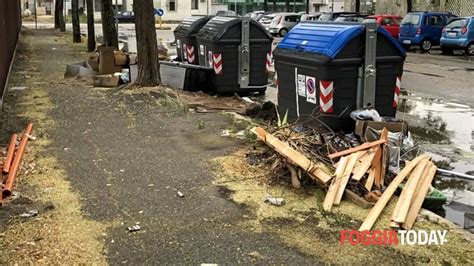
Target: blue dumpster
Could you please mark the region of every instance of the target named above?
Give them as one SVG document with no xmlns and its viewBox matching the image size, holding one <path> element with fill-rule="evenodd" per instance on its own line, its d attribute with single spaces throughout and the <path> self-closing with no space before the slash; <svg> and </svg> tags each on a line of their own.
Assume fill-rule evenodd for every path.
<svg viewBox="0 0 474 266">
<path fill-rule="evenodd" d="M 306 117 L 310 115 L 321 115 L 320 119 L 334 129 L 346 128 L 349 124 L 354 125 L 348 121 L 350 112 L 357 108 L 358 89 L 363 78 L 363 72 L 365 52 L 365 37 L 366 33 L 364 24 L 309 22 L 299 24 L 292 29 L 279 44 L 273 52 L 276 72 L 278 77 L 278 104 L 281 114 L 288 112 L 288 117 L 292 120 Z M 382 116 L 395 117 L 400 89 L 400 82 L 403 71 L 403 65 L 406 55 L 404 50 L 390 35 L 384 28 L 378 27 L 377 32 L 376 55 L 376 81 L 375 102 L 373 106 Z"/>
</svg>

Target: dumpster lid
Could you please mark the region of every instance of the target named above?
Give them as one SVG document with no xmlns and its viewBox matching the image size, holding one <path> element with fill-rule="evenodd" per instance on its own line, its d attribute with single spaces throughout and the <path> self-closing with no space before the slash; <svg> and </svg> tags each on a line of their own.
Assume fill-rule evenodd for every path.
<svg viewBox="0 0 474 266">
<path fill-rule="evenodd" d="M 213 16 L 193 16 L 185 19 L 178 25 L 174 31 L 174 34 L 180 34 L 184 36 L 187 36 L 196 35 L 199 31 L 212 17 Z"/>
<path fill-rule="evenodd" d="M 199 37 L 206 38 L 213 41 L 218 41 L 222 39 L 234 39 L 240 41 L 241 35 L 241 24 L 242 18 L 234 17 L 224 17 L 218 16 L 209 20 L 206 25 L 202 27 L 198 34 Z M 266 39 L 270 41 L 274 39 L 259 23 L 254 20 L 250 20 L 250 41 L 254 40 L 259 39 L 259 40 Z"/>
<path fill-rule="evenodd" d="M 341 50 L 355 37 L 365 32 L 365 27 L 363 24 L 347 23 L 341 23 L 309 22 L 299 24 L 292 29 L 279 44 L 277 48 L 290 49 L 294 49 L 302 51 L 324 55 L 333 60 Z M 386 36 L 397 49 L 402 56 L 405 56 L 405 51 L 396 40 L 395 41 L 383 27 L 378 27 L 378 32 L 381 34 Z"/>
</svg>

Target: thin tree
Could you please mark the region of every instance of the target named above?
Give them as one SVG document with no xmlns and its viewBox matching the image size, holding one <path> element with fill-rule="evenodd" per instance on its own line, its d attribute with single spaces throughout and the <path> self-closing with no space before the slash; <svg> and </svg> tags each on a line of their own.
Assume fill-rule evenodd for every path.
<svg viewBox="0 0 474 266">
<path fill-rule="evenodd" d="M 135 24 L 137 48 L 138 64 L 138 75 L 135 84 L 143 86 L 154 86 L 160 84 L 158 52 L 156 32 L 153 3 L 153 0 L 144 0 L 140 1 L 135 1 L 133 8 L 135 16 Z"/>
<path fill-rule="evenodd" d="M 86 0 L 87 14 L 87 25 L 88 29 L 87 33 L 88 39 L 88 51 L 91 52 L 95 50 L 96 46 L 95 36 L 94 19 L 94 5 L 93 0 Z"/>
<path fill-rule="evenodd" d="M 266 11 L 267 11 L 268 7 L 268 0 L 264 0 L 263 5 L 263 10 Z"/>
<path fill-rule="evenodd" d="M 64 0 L 57 0 L 57 12 L 59 23 L 59 27 L 61 32 L 65 32 L 66 30 L 65 22 L 64 18 L 63 9 Z"/>
<path fill-rule="evenodd" d="M 407 13 L 411 12 L 413 8 L 413 5 L 412 0 L 406 0 L 407 4 Z"/>
<path fill-rule="evenodd" d="M 362 1 L 358 0 L 355 0 L 355 12 L 360 12 L 360 2 Z"/>
<path fill-rule="evenodd" d="M 101 13 L 102 21 L 102 26 L 104 41 L 105 45 L 108 46 L 114 47 L 118 50 L 118 39 L 117 30 L 115 26 L 114 17 L 114 12 L 112 2 L 112 0 L 102 0 L 102 9 Z M 140 1 L 136 2 L 140 3 Z"/>
<path fill-rule="evenodd" d="M 76 43 L 80 43 L 81 41 L 80 26 L 79 13 L 78 0 L 72 0 L 72 20 L 73 38 L 73 42 Z"/>
<path fill-rule="evenodd" d="M 59 29 L 60 28 L 59 15 L 58 13 L 63 11 L 61 10 L 63 9 L 58 8 L 58 5 L 60 1 L 58 0 L 55 1 L 54 19 L 54 27 L 55 29 Z"/>
</svg>

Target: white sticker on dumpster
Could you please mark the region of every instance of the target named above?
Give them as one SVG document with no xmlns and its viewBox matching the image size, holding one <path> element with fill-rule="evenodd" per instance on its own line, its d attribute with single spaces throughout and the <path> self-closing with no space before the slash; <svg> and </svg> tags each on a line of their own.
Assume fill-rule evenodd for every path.
<svg viewBox="0 0 474 266">
<path fill-rule="evenodd" d="M 204 46 L 202 45 L 201 44 L 199 48 L 200 50 L 200 54 L 204 56 L 205 55 L 204 50 Z"/>
<path fill-rule="evenodd" d="M 316 92 L 315 77 L 306 76 L 306 98 L 307 102 L 311 103 L 316 104 Z"/>
<path fill-rule="evenodd" d="M 306 97 L 306 76 L 304 75 L 298 74 L 297 77 L 298 91 L 298 95 L 301 96 Z"/>
</svg>

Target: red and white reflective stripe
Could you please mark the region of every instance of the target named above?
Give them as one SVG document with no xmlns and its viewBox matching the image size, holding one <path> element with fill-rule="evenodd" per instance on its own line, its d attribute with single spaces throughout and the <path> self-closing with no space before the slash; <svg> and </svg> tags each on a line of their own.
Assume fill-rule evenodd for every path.
<svg viewBox="0 0 474 266">
<path fill-rule="evenodd" d="M 213 66 L 214 70 L 217 75 L 221 75 L 223 72 L 222 57 L 220 53 L 214 53 L 213 56 Z"/>
<path fill-rule="evenodd" d="M 271 53 L 267 53 L 266 64 L 266 72 L 269 73 L 271 69 L 271 65 L 272 59 Z"/>
<path fill-rule="evenodd" d="M 194 47 L 193 45 L 187 45 L 187 52 L 188 62 L 192 64 L 195 60 Z"/>
<path fill-rule="evenodd" d="M 320 98 L 319 96 L 320 102 L 320 111 L 324 112 L 325 113 L 332 113 L 333 111 L 333 91 L 334 93 L 333 81 L 320 80 Z"/>
<path fill-rule="evenodd" d="M 208 51 L 208 65 L 209 67 L 213 66 L 213 53 L 212 51 Z"/>
<path fill-rule="evenodd" d="M 394 90 L 394 96 L 392 104 L 392 107 L 396 108 L 398 105 L 400 92 L 401 84 L 401 79 L 402 78 L 398 77 L 396 79 L 396 84 Z"/>
</svg>

